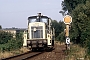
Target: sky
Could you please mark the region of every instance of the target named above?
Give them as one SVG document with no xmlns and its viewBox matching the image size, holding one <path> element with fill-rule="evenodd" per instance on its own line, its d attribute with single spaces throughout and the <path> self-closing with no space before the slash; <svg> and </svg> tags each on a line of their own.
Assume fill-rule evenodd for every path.
<svg viewBox="0 0 90 60">
<path fill-rule="evenodd" d="M 61 4 L 62 0 L 0 0 L 0 24 L 2 27 L 3 28 L 10 28 L 14 27 L 19 28 L 27 28 L 27 21 L 28 17 L 33 15 L 37 15 L 37 13 L 41 12 L 42 14 L 49 17 L 53 20 L 57 20 L 58 21 L 63 20 L 63 17 L 61 13 L 58 12 L 62 10 L 62 8 Z"/>
</svg>

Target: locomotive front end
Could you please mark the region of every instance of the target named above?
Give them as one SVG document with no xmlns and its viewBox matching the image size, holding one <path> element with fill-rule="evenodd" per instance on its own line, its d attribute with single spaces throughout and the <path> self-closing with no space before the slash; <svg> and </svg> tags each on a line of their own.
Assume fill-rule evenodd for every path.
<svg viewBox="0 0 90 60">
<path fill-rule="evenodd" d="M 46 34 L 44 33 L 46 33 L 45 28 L 45 23 L 39 22 L 33 22 L 35 23 L 30 23 L 28 28 L 28 32 L 29 36 L 28 34 L 29 37 L 27 41 L 27 45 L 33 47 L 31 48 L 40 47 L 45 47 L 47 44 Z"/>
<path fill-rule="evenodd" d="M 54 31 L 51 26 L 51 19 L 46 16 L 41 16 L 41 14 L 37 15 L 39 16 L 30 16 L 28 19 L 28 28 L 26 32 L 28 32 L 24 34 L 24 41 L 23 46 L 25 46 L 31 48 L 31 49 L 36 48 L 45 48 L 49 47 L 54 46 Z"/>
</svg>

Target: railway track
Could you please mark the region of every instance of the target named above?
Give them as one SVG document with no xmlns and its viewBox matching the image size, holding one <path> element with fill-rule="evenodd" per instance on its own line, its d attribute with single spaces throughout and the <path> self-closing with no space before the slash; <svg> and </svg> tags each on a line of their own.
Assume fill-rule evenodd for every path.
<svg viewBox="0 0 90 60">
<path fill-rule="evenodd" d="M 27 60 L 34 57 L 39 55 L 45 52 L 28 52 L 23 54 L 22 54 L 15 56 L 13 56 L 8 58 L 0 59 L 3 60 Z"/>
</svg>

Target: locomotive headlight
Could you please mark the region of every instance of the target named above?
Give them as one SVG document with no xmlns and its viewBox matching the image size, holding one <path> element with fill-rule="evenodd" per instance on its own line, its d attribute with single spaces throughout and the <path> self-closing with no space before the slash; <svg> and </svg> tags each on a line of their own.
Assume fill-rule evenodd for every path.
<svg viewBox="0 0 90 60">
<path fill-rule="evenodd" d="M 43 42 L 46 43 L 48 41 L 44 40 Z"/>
<path fill-rule="evenodd" d="M 34 28 L 34 31 L 36 31 L 36 28 Z"/>
</svg>

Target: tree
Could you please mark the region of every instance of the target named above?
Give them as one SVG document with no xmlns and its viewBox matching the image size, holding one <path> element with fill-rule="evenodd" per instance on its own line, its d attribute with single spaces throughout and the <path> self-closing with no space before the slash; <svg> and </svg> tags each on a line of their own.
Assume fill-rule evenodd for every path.
<svg viewBox="0 0 90 60">
<path fill-rule="evenodd" d="M 64 32 L 64 23 L 61 21 L 58 22 L 55 20 L 52 21 L 52 26 L 54 27 L 55 31 L 55 38 L 57 38 L 57 40 L 61 39 L 57 37 L 61 35 L 59 35 L 63 30 Z"/>
<path fill-rule="evenodd" d="M 87 4 L 80 4 L 74 9 L 72 13 L 73 19 L 73 20 L 74 33 L 77 33 L 77 35 L 78 36 L 74 37 L 78 39 L 75 41 L 79 40 L 81 41 L 77 41 L 82 44 L 85 43 L 85 39 L 86 41 L 88 37 L 86 37 L 90 35 L 89 34 L 90 30 L 89 32 L 90 28 L 89 25 L 90 27 L 90 17 L 89 19 L 90 10 L 89 12 L 90 8 L 89 6 L 90 6 L 89 2 L 90 3 L 88 0 L 86 3 Z M 77 32 L 76 30 L 77 28 Z"/>
<path fill-rule="evenodd" d="M 72 13 L 72 9 L 73 11 L 77 6 L 79 4 L 85 4 L 86 2 L 86 0 L 66 0 L 62 1 L 62 2 L 61 6 L 62 4 L 62 9 L 65 13 L 67 10 L 70 15 Z"/>
<path fill-rule="evenodd" d="M 2 29 L 2 26 L 0 24 L 0 29 Z"/>
<path fill-rule="evenodd" d="M 63 5 L 64 3 L 64 7 L 62 8 L 66 8 L 72 17 L 73 19 L 72 25 L 72 29 L 70 31 L 70 36 L 71 40 L 75 43 L 77 43 L 84 47 L 87 47 L 88 48 L 88 52 L 90 55 L 90 0 L 74 0 L 76 1 L 72 0 L 73 1 L 69 0 L 64 0 Z"/>
</svg>

